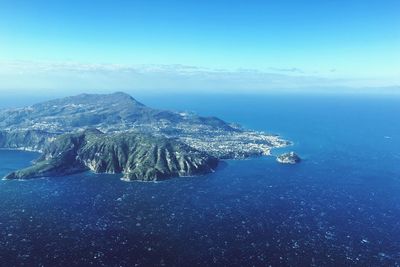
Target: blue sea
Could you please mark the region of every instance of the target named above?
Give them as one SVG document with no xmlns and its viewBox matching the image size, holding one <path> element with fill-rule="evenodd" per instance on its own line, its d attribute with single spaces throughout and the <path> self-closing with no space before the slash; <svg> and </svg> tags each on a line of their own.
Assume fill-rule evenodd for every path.
<svg viewBox="0 0 400 267">
<path fill-rule="evenodd" d="M 0 181 L 0 266 L 400 266 L 400 96 L 352 95 L 272 95 L 165 95 L 143 96 L 137 99 L 152 107 L 196 112 L 202 115 L 214 115 L 230 122 L 237 122 L 248 128 L 275 133 L 294 142 L 293 146 L 278 150 L 274 154 L 294 150 L 304 159 L 300 164 L 291 166 L 278 164 L 273 157 L 263 157 L 244 160 L 230 160 L 223 162 L 215 173 L 199 177 L 179 178 L 157 183 L 125 182 L 119 180 L 120 175 L 99 175 L 87 173 L 70 176 L 26 181 Z M 19 151 L 0 151 L 0 176 L 29 164 L 39 154 Z"/>
</svg>

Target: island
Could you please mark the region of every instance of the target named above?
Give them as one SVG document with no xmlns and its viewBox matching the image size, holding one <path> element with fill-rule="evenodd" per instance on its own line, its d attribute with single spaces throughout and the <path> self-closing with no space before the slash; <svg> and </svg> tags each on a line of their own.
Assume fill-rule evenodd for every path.
<svg viewBox="0 0 400 267">
<path fill-rule="evenodd" d="M 84 94 L 52 100 L 21 108 L 0 110 L 0 148 L 35 151 L 42 154 L 29 168 L 15 171 L 5 176 L 6 179 L 25 179 L 52 176 L 59 176 L 91 170 L 96 173 L 122 173 L 124 180 L 156 181 L 175 177 L 199 175 L 214 171 L 222 159 L 240 159 L 252 156 L 270 155 L 271 149 L 292 144 L 276 135 L 244 129 L 237 124 L 229 123 L 215 117 L 202 117 L 190 112 L 182 112 L 154 109 L 142 104 L 126 93 L 118 92 L 111 94 Z"/>
<path fill-rule="evenodd" d="M 301 160 L 301 158 L 294 152 L 287 152 L 289 153 L 284 153 L 278 156 L 277 159 L 278 162 L 284 164 L 295 164 L 300 162 Z"/>
</svg>

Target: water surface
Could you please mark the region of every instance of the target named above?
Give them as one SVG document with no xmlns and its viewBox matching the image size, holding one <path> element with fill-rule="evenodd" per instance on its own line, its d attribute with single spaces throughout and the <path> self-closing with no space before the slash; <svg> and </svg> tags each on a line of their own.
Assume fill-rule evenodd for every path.
<svg viewBox="0 0 400 267">
<path fill-rule="evenodd" d="M 192 178 L 180 178 L 158 183 L 121 182 L 118 175 L 96 175 L 89 173 L 63 177 L 25 181 L 0 181 L 0 265 L 42 265 L 145 266 L 153 265 L 202 266 L 209 265 L 244 266 L 398 266 L 400 262 L 400 124 L 397 119 L 400 112 L 400 99 L 380 97 L 328 96 L 216 96 L 211 97 L 199 96 L 142 97 L 141 101 L 153 107 L 195 111 L 203 115 L 216 115 L 226 120 L 241 123 L 246 127 L 278 133 L 295 142 L 295 146 L 284 150 L 296 150 L 305 159 L 300 165 L 290 166 L 277 164 L 273 158 L 257 158 L 240 161 L 225 161 L 214 174 Z M 38 154 L 16 151 L 0 151 L 0 176 L 29 164 Z"/>
</svg>

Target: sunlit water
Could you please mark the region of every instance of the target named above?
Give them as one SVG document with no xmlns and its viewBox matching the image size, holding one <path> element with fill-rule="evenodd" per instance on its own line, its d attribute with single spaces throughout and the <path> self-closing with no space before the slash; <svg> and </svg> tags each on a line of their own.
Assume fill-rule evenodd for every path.
<svg viewBox="0 0 400 267">
<path fill-rule="evenodd" d="M 400 262 L 400 124 L 398 118 L 400 111 L 400 99 L 383 97 L 325 96 L 211 96 L 170 96 L 138 99 L 152 107 L 195 111 L 203 115 L 215 115 L 229 121 L 238 122 L 250 128 L 278 133 L 295 142 L 294 146 L 283 150 L 294 150 L 304 158 L 303 163 L 294 166 L 280 165 L 272 157 L 235 161 L 224 161 L 215 173 L 200 177 L 174 179 L 159 183 L 121 182 L 118 175 L 96 175 L 88 173 L 66 177 L 23 181 L 0 181 L 0 266 L 24 265 L 51 266 L 63 265 L 124 266 L 175 265 L 180 266 L 231 265 L 246 266 L 309 266 L 398 266 Z M 0 151 L 0 176 L 29 164 L 38 154 L 16 151 Z"/>
</svg>

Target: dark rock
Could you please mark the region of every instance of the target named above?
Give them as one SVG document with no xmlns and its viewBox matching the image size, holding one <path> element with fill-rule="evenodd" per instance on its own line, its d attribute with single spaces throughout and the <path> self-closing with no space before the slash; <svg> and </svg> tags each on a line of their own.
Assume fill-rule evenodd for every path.
<svg viewBox="0 0 400 267">
<path fill-rule="evenodd" d="M 301 158 L 294 152 L 290 152 L 282 154 L 277 157 L 277 161 L 280 163 L 287 164 L 295 164 L 300 162 L 301 160 Z"/>
</svg>

